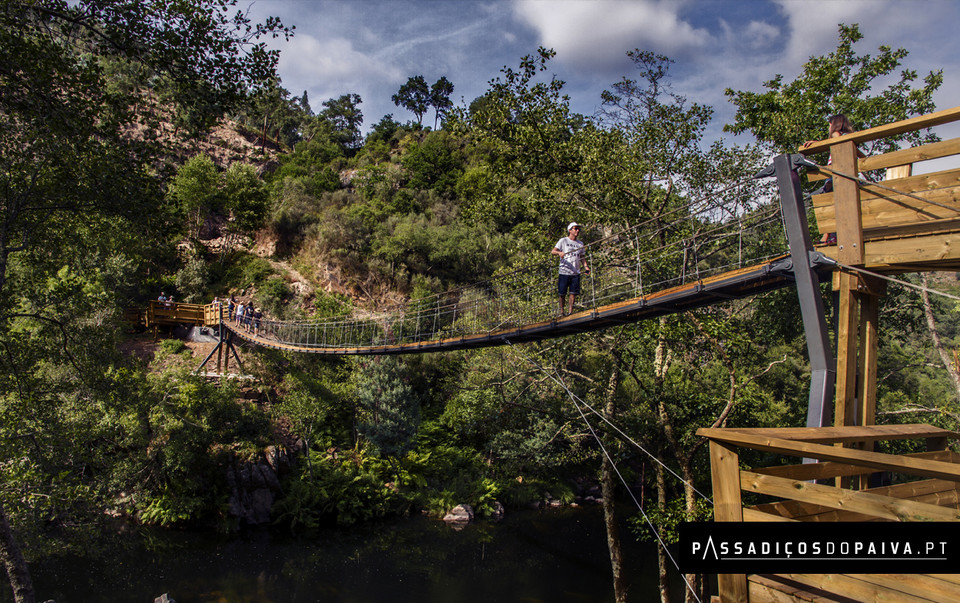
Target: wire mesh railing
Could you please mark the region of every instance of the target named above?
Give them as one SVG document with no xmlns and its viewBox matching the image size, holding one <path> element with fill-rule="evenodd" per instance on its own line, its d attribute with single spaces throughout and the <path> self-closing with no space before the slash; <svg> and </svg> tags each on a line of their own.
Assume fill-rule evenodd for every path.
<svg viewBox="0 0 960 603">
<path fill-rule="evenodd" d="M 584 246 L 584 258 L 591 271 L 582 275 L 581 291 L 574 309 L 574 314 L 645 296 L 764 262 L 783 253 L 787 246 L 778 203 L 772 203 L 747 212 L 704 207 L 697 211 L 688 210 L 670 220 L 654 219 Z M 228 317 L 234 330 L 245 331 L 263 340 L 299 348 L 322 349 L 380 348 L 494 333 L 560 319 L 562 307 L 557 289 L 558 263 L 554 256 L 521 267 L 497 272 L 491 279 L 403 304 L 384 311 L 302 321 L 284 321 Z"/>
</svg>

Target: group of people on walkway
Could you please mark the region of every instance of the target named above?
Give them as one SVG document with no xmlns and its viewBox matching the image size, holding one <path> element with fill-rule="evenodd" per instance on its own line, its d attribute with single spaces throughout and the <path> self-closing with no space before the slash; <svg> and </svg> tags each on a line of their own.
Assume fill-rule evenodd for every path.
<svg viewBox="0 0 960 603">
<path fill-rule="evenodd" d="M 252 301 L 238 303 L 234 297 L 231 297 L 227 303 L 228 316 L 228 320 L 234 320 L 237 327 L 242 329 L 259 337 L 263 316 L 262 309 L 255 307 Z"/>
<path fill-rule="evenodd" d="M 222 300 L 218 297 L 214 298 L 212 305 L 215 311 L 219 311 L 222 307 L 226 313 L 226 320 L 233 321 L 237 327 L 255 335 L 259 336 L 260 334 L 263 317 L 263 313 L 261 308 L 256 308 L 252 301 L 245 302 L 239 302 L 234 295 L 228 299 Z"/>
</svg>

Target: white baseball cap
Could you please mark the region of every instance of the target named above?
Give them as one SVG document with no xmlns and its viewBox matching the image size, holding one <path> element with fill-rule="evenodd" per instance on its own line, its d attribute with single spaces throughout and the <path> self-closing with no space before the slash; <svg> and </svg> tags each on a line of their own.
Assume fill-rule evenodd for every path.
<svg viewBox="0 0 960 603">
<path fill-rule="evenodd" d="M 567 227 L 568 232 L 569 231 L 576 227 L 580 227 L 580 225 L 579 224 L 575 222 L 571 222 Z"/>
</svg>

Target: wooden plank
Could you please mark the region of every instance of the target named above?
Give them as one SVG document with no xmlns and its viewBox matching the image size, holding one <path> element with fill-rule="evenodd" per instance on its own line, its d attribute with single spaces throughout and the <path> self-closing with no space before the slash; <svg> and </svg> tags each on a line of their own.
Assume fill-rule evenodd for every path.
<svg viewBox="0 0 960 603">
<path fill-rule="evenodd" d="M 771 516 L 810 522 L 869 521 L 881 521 L 876 517 L 857 512 L 831 508 L 826 506 L 792 499 L 756 505 L 752 510 L 758 517 Z M 899 487 L 891 491 L 894 498 L 901 498 L 948 508 L 957 509 L 957 491 L 949 487 L 954 483 L 944 480 L 934 480 L 934 484 L 918 487 L 916 496 L 909 496 L 914 493 L 908 488 Z M 873 492 L 882 493 L 886 491 L 881 489 Z"/>
<path fill-rule="evenodd" d="M 700 428 L 696 434 L 709 438 L 723 435 L 723 441 L 736 442 L 734 438 L 737 434 L 758 436 L 768 436 L 788 440 L 795 440 L 813 443 L 832 443 L 881 440 L 922 439 L 934 437 L 946 437 L 950 439 L 960 440 L 960 434 L 938 427 L 926 424 L 896 424 L 890 425 L 855 426 L 841 427 L 833 426 L 814 428 L 801 427 L 773 428 Z"/>
<path fill-rule="evenodd" d="M 861 575 L 835 574 L 780 574 L 784 578 L 814 588 L 818 588 L 828 592 L 836 593 L 857 601 L 870 601 L 878 603 L 926 603 L 941 600 L 933 596 L 929 597 L 923 594 L 913 594 L 878 584 L 874 580 L 875 574 Z"/>
<path fill-rule="evenodd" d="M 877 367 L 879 306 L 879 297 L 870 293 L 865 293 L 861 288 L 860 337 L 859 359 L 861 377 L 858 390 L 860 424 L 871 425 L 876 423 Z M 876 290 L 882 287 L 875 277 L 864 278 L 869 289 Z"/>
<path fill-rule="evenodd" d="M 745 522 L 792 522 L 797 521 L 790 517 L 766 511 L 751 507 L 743 507 L 743 517 Z"/>
<path fill-rule="evenodd" d="M 885 239 L 893 239 L 906 237 L 932 235 L 937 234 L 956 233 L 960 232 L 960 217 L 924 222 L 864 230 L 865 246 L 870 242 Z"/>
<path fill-rule="evenodd" d="M 922 263 L 942 261 L 950 261 L 960 259 L 960 242 L 954 233 L 878 241 L 865 242 L 864 266 L 876 265 L 912 263 Z"/>
<path fill-rule="evenodd" d="M 808 588 L 803 585 L 785 580 L 777 576 L 754 575 L 749 576 L 749 587 L 750 603 L 837 603 L 836 598 L 830 596 L 822 590 Z"/>
<path fill-rule="evenodd" d="M 913 597 L 926 598 L 931 601 L 937 601 L 947 603 L 960 603 L 960 593 L 954 584 L 923 574 L 852 574 L 851 576 L 897 593 L 903 593 Z"/>
<path fill-rule="evenodd" d="M 859 170 L 863 172 L 878 169 L 891 168 L 944 157 L 960 154 L 960 137 L 928 144 L 877 155 L 872 155 L 859 160 Z"/>
<path fill-rule="evenodd" d="M 909 224 L 955 218 L 960 217 L 960 169 L 906 178 L 890 182 L 886 181 L 873 185 L 860 186 L 861 222 L 863 230 L 887 228 Z M 837 223 L 835 206 L 836 192 L 812 196 L 817 225 L 821 232 L 835 232 Z M 895 192 L 882 187 L 896 188 Z"/>
<path fill-rule="evenodd" d="M 922 270 L 953 270 L 960 262 L 960 240 L 955 232 L 950 232 L 905 238 L 865 241 L 864 267 L 881 273 L 894 274 Z M 837 246 L 822 246 L 817 249 L 827 257 L 837 260 Z"/>
<path fill-rule="evenodd" d="M 864 468 L 844 463 L 826 462 L 824 463 L 809 463 L 757 468 L 753 468 L 755 472 L 767 475 L 807 481 L 825 479 L 845 475 L 863 474 Z M 948 450 L 907 454 L 902 456 L 959 463 L 960 455 Z"/>
<path fill-rule="evenodd" d="M 928 479 L 863 490 L 866 492 L 903 499 L 918 500 L 922 497 L 943 493 L 947 495 L 945 499 L 949 504 L 956 501 L 955 492 L 955 482 L 949 480 L 935 479 Z M 926 500 L 935 500 L 939 498 L 934 496 Z"/>
<path fill-rule="evenodd" d="M 714 521 L 743 522 L 740 481 L 739 456 L 733 447 L 717 442 L 711 441 L 709 446 L 714 503 Z M 748 591 L 745 574 L 718 574 L 719 593 L 722 603 L 748 603 Z"/>
<path fill-rule="evenodd" d="M 892 226 L 903 220 L 910 219 L 917 221 L 945 218 L 954 218 L 958 216 L 958 203 L 957 182 L 949 182 L 936 186 L 909 186 L 902 184 L 919 178 L 933 179 L 926 176 L 918 176 L 888 184 L 884 181 L 878 185 L 862 185 L 861 190 L 861 210 L 864 215 L 864 220 L 875 222 L 880 226 Z M 834 209 L 835 193 L 830 192 L 812 195 L 811 200 L 819 223 L 829 226 L 835 221 Z M 888 186 L 892 189 L 894 184 L 898 185 L 893 191 L 883 187 Z"/>
<path fill-rule="evenodd" d="M 862 491 L 845 490 L 817 484 L 764 475 L 752 472 L 741 471 L 741 487 L 745 491 L 812 503 L 827 507 L 860 513 L 893 521 L 960 521 L 960 511 L 930 504 L 898 499 L 888 496 Z"/>
<path fill-rule="evenodd" d="M 847 448 L 841 448 L 799 441 L 793 441 L 774 437 L 732 433 L 723 433 L 729 430 L 702 428 L 697 433 L 711 439 L 711 443 L 722 442 L 730 445 L 747 447 L 756 450 L 799 457 L 853 464 L 880 470 L 894 471 L 919 476 L 960 481 L 960 466 L 945 462 L 919 458 L 893 455 Z"/>
<path fill-rule="evenodd" d="M 908 164 L 906 165 L 899 165 L 886 168 L 883 180 L 888 181 L 895 180 L 903 178 L 907 178 L 913 175 L 913 164 Z"/>
<path fill-rule="evenodd" d="M 835 511 L 831 508 L 820 505 L 798 501 L 790 500 L 780 501 L 756 505 L 755 512 L 775 516 L 779 516 L 785 519 L 799 521 L 816 522 L 820 522 L 823 517 Z M 829 521 L 835 521 L 834 518 Z"/>
<path fill-rule="evenodd" d="M 799 148 L 798 152 L 805 155 L 811 155 L 827 151 L 835 144 L 847 142 L 860 143 L 936 126 L 960 120 L 960 107 L 956 107 L 868 129 L 859 131 L 836 138 L 814 142 L 808 146 Z"/>
</svg>

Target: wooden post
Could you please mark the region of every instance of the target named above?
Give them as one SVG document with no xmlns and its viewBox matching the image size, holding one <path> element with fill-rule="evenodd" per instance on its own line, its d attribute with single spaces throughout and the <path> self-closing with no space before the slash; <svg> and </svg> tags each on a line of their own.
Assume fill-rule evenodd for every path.
<svg viewBox="0 0 960 603">
<path fill-rule="evenodd" d="M 858 276 L 842 271 L 839 276 L 838 328 L 837 337 L 837 377 L 836 398 L 834 414 L 836 426 L 849 426 L 858 424 L 856 401 L 857 389 L 858 317 Z"/>
<path fill-rule="evenodd" d="M 859 392 L 861 425 L 876 425 L 877 362 L 879 299 L 884 290 L 883 281 L 873 278 L 861 279 L 868 286 L 861 290 L 860 347 L 860 383 Z"/>
<path fill-rule="evenodd" d="M 903 165 L 887 168 L 885 172 L 884 180 L 891 180 L 900 178 L 904 178 L 912 176 L 912 164 Z"/>
<path fill-rule="evenodd" d="M 837 230 L 838 261 L 850 265 L 862 265 L 864 261 L 863 250 L 863 235 L 859 184 L 848 177 L 833 175 L 834 196 Z M 857 147 L 853 141 L 834 145 L 831 149 L 831 167 L 838 172 L 856 178 L 858 174 Z"/>
<path fill-rule="evenodd" d="M 730 521 L 743 522 L 743 517 L 740 483 L 739 458 L 735 448 L 715 441 L 710 441 L 710 453 L 714 506 L 714 521 Z M 718 574 L 719 595 L 721 603 L 748 603 L 748 588 L 746 574 Z"/>
<path fill-rule="evenodd" d="M 857 416 L 857 377 L 859 277 L 842 272 L 839 277 L 839 295 L 837 347 L 837 380 L 835 412 L 835 426 L 859 425 L 863 418 Z M 848 177 L 834 175 L 833 182 L 837 232 L 838 258 L 840 263 L 855 266 L 863 265 L 863 237 L 859 187 L 857 182 Z M 831 150 L 831 166 L 838 172 L 854 178 L 858 173 L 857 147 L 852 141 L 832 145 Z"/>
</svg>

